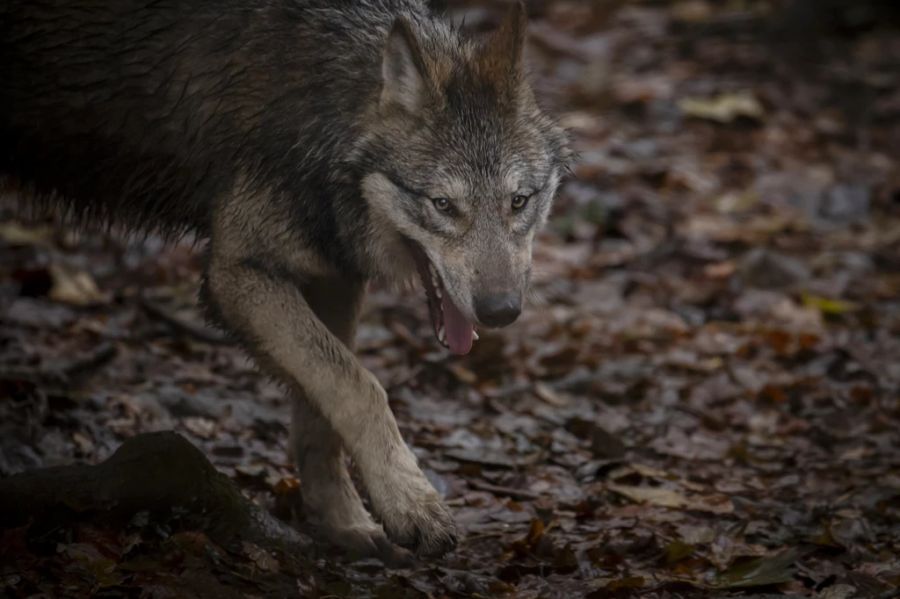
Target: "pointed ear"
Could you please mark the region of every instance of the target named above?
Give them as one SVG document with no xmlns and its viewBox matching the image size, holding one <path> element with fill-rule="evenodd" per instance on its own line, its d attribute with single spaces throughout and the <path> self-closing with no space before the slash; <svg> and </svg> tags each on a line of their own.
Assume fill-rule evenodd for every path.
<svg viewBox="0 0 900 599">
<path fill-rule="evenodd" d="M 386 42 L 382 62 L 382 89 L 380 103 L 381 108 L 398 107 L 410 112 L 415 112 L 426 102 L 429 92 L 429 80 L 420 44 L 409 22 L 404 17 L 398 17 L 395 21 Z"/>
<path fill-rule="evenodd" d="M 508 76 L 511 72 L 515 77 L 521 72 L 523 60 L 523 50 L 527 25 L 527 14 L 522 0 L 515 0 L 511 5 L 501 23 L 500 28 L 487 40 L 486 53 L 486 58 L 492 69 L 496 69 L 499 73 L 504 70 Z"/>
</svg>

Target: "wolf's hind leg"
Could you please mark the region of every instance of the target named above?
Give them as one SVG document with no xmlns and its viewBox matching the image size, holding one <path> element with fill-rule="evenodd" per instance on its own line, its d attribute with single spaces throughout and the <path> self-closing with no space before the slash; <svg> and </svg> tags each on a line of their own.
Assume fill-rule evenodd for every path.
<svg viewBox="0 0 900 599">
<path fill-rule="evenodd" d="M 293 399 L 291 434 L 291 446 L 296 467 L 301 480 L 304 509 L 311 523 L 329 540 L 352 553 L 364 556 L 375 556 L 392 561 L 402 560 L 403 556 L 387 539 L 382 527 L 374 521 L 365 508 L 348 472 L 340 439 L 327 422 L 301 393 L 296 392 Z"/>
<path fill-rule="evenodd" d="M 354 553 L 368 556 L 373 555 L 396 561 L 402 557 L 388 540 L 382 527 L 374 521 L 364 506 L 347 469 L 342 441 L 332 427 L 300 389 L 292 393 L 291 451 L 301 480 L 304 507 L 312 523 L 317 527 L 334 543 Z M 326 327 L 348 348 L 353 348 L 362 290 L 358 285 L 348 285 L 333 281 L 330 285 L 307 284 L 303 292 L 310 306 Z"/>
</svg>

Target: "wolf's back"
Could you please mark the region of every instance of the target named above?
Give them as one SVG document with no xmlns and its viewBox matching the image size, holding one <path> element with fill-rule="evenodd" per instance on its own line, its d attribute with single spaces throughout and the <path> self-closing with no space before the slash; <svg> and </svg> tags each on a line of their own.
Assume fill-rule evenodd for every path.
<svg viewBox="0 0 900 599">
<path fill-rule="evenodd" d="M 210 204 L 241 173 L 273 186 L 301 185 L 302 179 L 325 180 L 337 148 L 351 140 L 353 123 L 366 97 L 377 85 L 378 43 L 397 11 L 420 10 L 416 2 L 388 0 L 339 1 L 297 0 L 280 2 L 244 0 L 161 2 L 130 0 L 50 1 L 4 0 L 0 14 L 0 173 L 45 202 L 62 206 L 74 217 L 93 222 L 119 221 L 132 226 L 173 232 L 206 229 Z"/>
</svg>

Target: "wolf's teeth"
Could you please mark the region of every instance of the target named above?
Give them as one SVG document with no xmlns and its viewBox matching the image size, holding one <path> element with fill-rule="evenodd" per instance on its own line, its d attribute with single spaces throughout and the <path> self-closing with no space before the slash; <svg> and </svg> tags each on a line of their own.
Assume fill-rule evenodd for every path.
<svg viewBox="0 0 900 599">
<path fill-rule="evenodd" d="M 432 283 L 435 289 L 439 290 L 441 286 L 440 283 L 440 278 L 435 266 L 431 263 L 429 263 L 429 271 L 431 275 Z"/>
<path fill-rule="evenodd" d="M 442 299 L 442 293 L 441 289 L 439 285 L 435 285 L 435 292 L 438 299 Z"/>
<path fill-rule="evenodd" d="M 479 336 L 477 332 L 473 328 L 473 339 L 475 340 L 479 340 Z"/>
<path fill-rule="evenodd" d="M 443 326 L 441 326 L 438 332 L 438 337 L 439 341 L 443 344 L 446 344 L 446 334 L 445 330 Z"/>
</svg>

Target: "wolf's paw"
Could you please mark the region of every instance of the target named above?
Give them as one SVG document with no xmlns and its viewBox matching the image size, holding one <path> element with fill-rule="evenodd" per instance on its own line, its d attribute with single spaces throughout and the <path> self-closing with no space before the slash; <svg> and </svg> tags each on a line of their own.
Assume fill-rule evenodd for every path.
<svg viewBox="0 0 900 599">
<path fill-rule="evenodd" d="M 387 456 L 374 452 L 359 452 L 355 456 L 371 500 L 374 513 L 379 517 L 390 540 L 397 544 L 415 551 L 417 555 L 425 557 L 439 557 L 452 550 L 457 544 L 458 533 L 450 511 L 432 485 L 418 466 L 414 454 L 401 442 L 389 449 Z"/>
<path fill-rule="evenodd" d="M 440 557 L 456 547 L 458 540 L 458 532 L 450 512 L 435 491 L 429 489 L 427 493 L 401 501 L 391 509 L 385 511 L 382 515 L 387 533 L 395 543 L 413 550 L 417 554 L 424 557 Z"/>
</svg>

